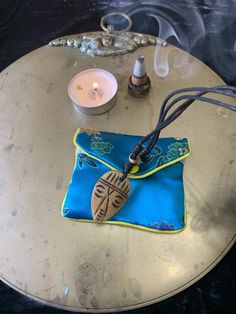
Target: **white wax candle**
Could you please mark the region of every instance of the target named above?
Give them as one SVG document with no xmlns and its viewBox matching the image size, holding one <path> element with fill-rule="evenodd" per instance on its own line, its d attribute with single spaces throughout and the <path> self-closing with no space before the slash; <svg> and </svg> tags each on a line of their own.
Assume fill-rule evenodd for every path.
<svg viewBox="0 0 236 314">
<path fill-rule="evenodd" d="M 88 108 L 93 108 L 101 106 L 106 104 L 110 102 L 115 96 L 117 92 L 118 86 L 117 82 L 115 78 L 111 73 L 107 71 L 102 69 L 95 68 L 83 71 L 76 75 L 72 80 L 69 85 L 68 90 L 69 95 L 73 103 L 78 105 L 79 107 Z"/>
</svg>

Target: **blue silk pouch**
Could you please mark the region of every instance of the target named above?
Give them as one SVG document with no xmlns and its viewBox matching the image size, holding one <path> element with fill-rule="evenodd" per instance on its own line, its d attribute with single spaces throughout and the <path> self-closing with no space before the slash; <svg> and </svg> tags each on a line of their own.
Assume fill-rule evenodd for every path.
<svg viewBox="0 0 236 314">
<path fill-rule="evenodd" d="M 128 200 L 120 211 L 105 223 L 129 226 L 146 230 L 165 233 L 175 233 L 183 230 L 186 222 L 186 217 L 184 199 L 183 172 L 183 160 L 190 155 L 190 147 L 187 139 L 183 138 L 160 138 L 146 161 L 133 168 L 133 173 L 129 174 L 131 188 Z M 93 189 L 98 179 L 106 172 L 111 170 L 117 170 L 122 172 L 123 166 L 133 148 L 141 137 L 129 135 L 100 132 L 84 129 L 79 129 L 74 136 L 74 143 L 76 147 L 76 152 L 75 165 L 70 184 L 61 209 L 63 217 L 77 219 L 81 221 L 93 221 L 91 209 L 91 197 Z"/>
</svg>

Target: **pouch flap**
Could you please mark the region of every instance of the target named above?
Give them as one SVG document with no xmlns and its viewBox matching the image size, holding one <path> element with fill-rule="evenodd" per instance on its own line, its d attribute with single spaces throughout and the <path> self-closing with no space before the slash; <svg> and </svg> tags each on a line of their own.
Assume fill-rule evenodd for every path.
<svg viewBox="0 0 236 314">
<path fill-rule="evenodd" d="M 137 144 L 141 137 L 141 136 L 128 135 L 122 134 L 103 132 L 79 128 L 74 137 L 74 143 L 80 151 L 94 159 L 106 165 L 110 168 L 114 170 L 122 171 L 125 163 L 134 146 Z M 141 162 L 138 167 L 134 167 L 134 171 L 128 176 L 131 178 L 144 178 L 161 169 L 186 158 L 191 153 L 189 144 L 186 138 L 172 138 L 160 138 L 148 157 L 147 162 Z"/>
</svg>

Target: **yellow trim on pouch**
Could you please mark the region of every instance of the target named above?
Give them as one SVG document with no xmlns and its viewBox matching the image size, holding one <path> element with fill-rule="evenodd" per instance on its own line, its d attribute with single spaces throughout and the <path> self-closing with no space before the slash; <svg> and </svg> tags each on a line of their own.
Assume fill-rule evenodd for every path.
<svg viewBox="0 0 236 314">
<path fill-rule="evenodd" d="M 166 234 L 176 234 L 181 232 L 185 230 L 187 225 L 187 218 L 186 203 L 184 206 L 184 227 L 181 229 L 170 231 L 172 230 L 159 230 L 151 228 L 133 224 L 119 221 L 104 221 L 98 224 L 110 224 L 129 227 L 136 229 L 153 232 L 153 233 Z M 64 216 L 62 216 L 68 220 L 76 221 L 80 222 L 97 223 L 93 220 L 81 219 L 74 218 L 68 218 Z"/>
</svg>

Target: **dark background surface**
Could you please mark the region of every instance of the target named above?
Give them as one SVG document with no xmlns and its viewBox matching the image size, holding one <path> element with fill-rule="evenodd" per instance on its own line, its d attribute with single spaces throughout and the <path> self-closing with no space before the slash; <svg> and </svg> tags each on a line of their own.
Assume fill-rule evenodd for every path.
<svg viewBox="0 0 236 314">
<path fill-rule="evenodd" d="M 111 12 L 118 11 L 126 13 L 133 19 L 132 31 L 147 33 L 161 37 L 189 52 L 204 62 L 216 72 L 229 84 L 236 85 L 236 0 L 171 0 L 141 1 L 129 0 L 125 1 L 103 0 L 37 0 L 0 0 L 0 71 L 25 54 L 48 43 L 52 39 L 65 35 L 99 30 L 100 17 Z M 191 287 L 173 297 L 146 308 L 133 311 L 133 313 L 156 313 L 160 314 L 185 313 L 236 313 L 236 298 L 235 271 L 236 251 L 235 246 L 212 271 Z M 21 295 L 4 284 L 0 282 L 0 313 L 67 313 L 64 311 L 44 306 Z"/>
</svg>

